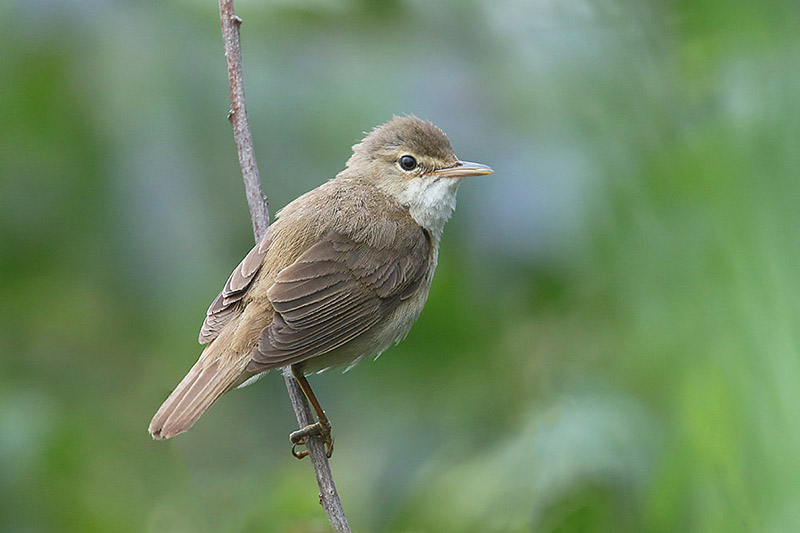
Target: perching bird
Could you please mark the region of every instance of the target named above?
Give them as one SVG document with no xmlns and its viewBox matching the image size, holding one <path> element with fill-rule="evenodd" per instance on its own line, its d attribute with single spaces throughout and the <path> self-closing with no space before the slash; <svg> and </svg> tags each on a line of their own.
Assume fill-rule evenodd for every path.
<svg viewBox="0 0 800 533">
<path fill-rule="evenodd" d="M 294 445 L 304 444 L 304 437 L 314 434 L 323 436 L 329 456 L 332 450 L 331 427 L 304 375 L 333 367 L 355 364 L 367 357 L 375 357 L 405 337 L 425 305 L 437 261 L 438 248 L 444 226 L 455 208 L 457 189 L 463 177 L 490 174 L 493 170 L 482 164 L 459 161 L 444 133 L 432 124 L 412 116 L 397 117 L 370 132 L 354 149 L 345 169 L 332 179 L 288 204 L 258 243 L 233 272 L 209 308 L 198 339 L 207 345 L 196 363 L 156 413 L 148 428 L 154 439 L 167 439 L 188 430 L 222 394 L 269 370 L 288 366 L 316 411 L 318 422 L 291 434 Z M 300 459 L 308 453 L 292 449 Z"/>
</svg>

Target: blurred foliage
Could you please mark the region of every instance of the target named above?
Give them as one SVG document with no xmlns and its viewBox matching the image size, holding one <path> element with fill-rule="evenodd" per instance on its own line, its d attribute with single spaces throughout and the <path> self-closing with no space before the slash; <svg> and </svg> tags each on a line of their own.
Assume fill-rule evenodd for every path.
<svg viewBox="0 0 800 533">
<path fill-rule="evenodd" d="M 340 170 L 361 133 L 397 114 L 412 113 L 432 120 L 447 131 L 459 156 L 493 165 L 496 175 L 463 184 L 459 208 L 447 229 L 428 306 L 407 340 L 373 363 L 311 379 L 334 423 L 337 449 L 331 464 L 351 523 L 359 531 L 790 531 L 799 528 L 800 404 L 800 11 L 796 2 L 583 0 L 365 1 L 275 1 L 240 1 L 247 89 L 257 153 L 273 211 Z M 215 4 L 186 0 L 163 3 L 12 1 L 0 5 L 0 25 L 6 42 L 0 68 L 0 531 L 325 531 L 310 465 L 291 459 L 286 435 L 296 426 L 278 374 L 223 398 L 190 433 L 167 443 L 149 440 L 148 419 L 200 352 L 194 341 L 207 305 L 252 241 L 230 129 L 225 119 L 228 89 Z"/>
</svg>

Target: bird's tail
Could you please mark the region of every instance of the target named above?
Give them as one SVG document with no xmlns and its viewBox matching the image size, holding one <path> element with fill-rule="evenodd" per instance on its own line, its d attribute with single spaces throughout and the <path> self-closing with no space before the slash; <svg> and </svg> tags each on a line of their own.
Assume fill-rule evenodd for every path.
<svg viewBox="0 0 800 533">
<path fill-rule="evenodd" d="M 149 431 L 154 439 L 168 439 L 186 431 L 199 419 L 222 394 L 233 388 L 252 375 L 244 372 L 250 357 L 244 354 L 219 353 L 230 346 L 220 337 L 207 346 L 196 363 L 155 414 L 149 426 Z"/>
</svg>

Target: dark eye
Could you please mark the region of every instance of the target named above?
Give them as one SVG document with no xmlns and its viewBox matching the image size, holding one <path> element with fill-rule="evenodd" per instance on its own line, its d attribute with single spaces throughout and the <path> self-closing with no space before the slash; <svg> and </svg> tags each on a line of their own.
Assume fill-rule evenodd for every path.
<svg viewBox="0 0 800 533">
<path fill-rule="evenodd" d="M 403 155 L 399 160 L 399 164 L 402 169 L 406 171 L 411 171 L 417 167 L 417 161 L 413 156 L 409 155 Z"/>
</svg>

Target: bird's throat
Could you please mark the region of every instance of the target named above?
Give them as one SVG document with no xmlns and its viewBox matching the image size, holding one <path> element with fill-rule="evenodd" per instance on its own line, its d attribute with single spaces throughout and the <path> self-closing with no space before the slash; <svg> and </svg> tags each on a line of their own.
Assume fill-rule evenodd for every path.
<svg viewBox="0 0 800 533">
<path fill-rule="evenodd" d="M 429 232 L 435 245 L 439 244 L 444 226 L 451 216 L 456 206 L 456 195 L 461 179 L 447 178 L 419 178 L 410 182 L 407 187 L 401 194 L 398 199 L 402 204 L 407 206 L 412 217 L 418 224 Z"/>
</svg>

